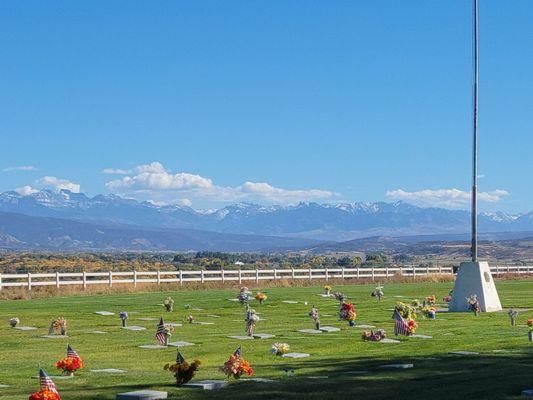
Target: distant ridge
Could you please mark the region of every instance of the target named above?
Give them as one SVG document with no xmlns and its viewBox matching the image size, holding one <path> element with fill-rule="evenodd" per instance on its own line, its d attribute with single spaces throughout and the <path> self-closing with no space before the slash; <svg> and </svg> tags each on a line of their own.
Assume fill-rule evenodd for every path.
<svg viewBox="0 0 533 400">
<path fill-rule="evenodd" d="M 424 208 L 402 202 L 350 203 L 331 204 L 303 203 L 291 206 L 264 206 L 242 203 L 227 206 L 217 210 L 197 211 L 189 207 L 174 205 L 160 206 L 112 195 L 100 195 L 89 197 L 82 193 L 74 193 L 64 190 L 57 192 L 44 190 L 24 196 L 12 191 L 0 193 L 0 211 L 43 217 L 51 217 L 107 225 L 131 225 L 147 228 L 170 229 L 191 229 L 224 233 L 305 238 L 323 241 L 343 241 L 372 236 L 402 236 L 448 234 L 461 234 L 469 232 L 469 212 L 462 210 L 453 210 L 438 208 Z M 479 214 L 479 232 L 512 232 L 533 231 L 533 212 L 514 214 L 494 212 Z"/>
</svg>

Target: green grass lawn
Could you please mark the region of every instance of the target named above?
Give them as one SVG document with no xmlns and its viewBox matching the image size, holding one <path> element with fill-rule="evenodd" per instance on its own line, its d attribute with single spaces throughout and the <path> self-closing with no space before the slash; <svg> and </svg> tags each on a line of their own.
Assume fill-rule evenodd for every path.
<svg viewBox="0 0 533 400">
<path fill-rule="evenodd" d="M 519 399 L 521 390 L 533 387 L 533 343 L 528 343 L 525 320 L 533 317 L 533 311 L 522 311 L 519 316 L 519 326 L 511 327 L 506 312 L 486 314 L 477 317 L 464 313 L 439 313 L 435 321 L 425 320 L 419 315 L 419 334 L 433 335 L 433 339 L 402 338 L 399 344 L 370 343 L 361 341 L 361 329 L 351 327 L 337 319 L 338 302 L 320 297 L 322 286 L 297 288 L 263 288 L 269 297 L 265 304 L 251 303 L 264 319 L 257 324 L 256 332 L 276 334 L 275 339 L 238 342 L 225 336 L 244 334 L 244 308 L 238 303 L 226 300 L 235 297 L 236 290 L 158 292 L 69 297 L 0 302 L 0 384 L 11 385 L 0 389 L 0 399 L 24 399 L 38 388 L 38 380 L 32 378 L 41 364 L 50 375 L 55 375 L 54 362 L 65 355 L 67 341 L 76 349 L 87 365 L 73 380 L 56 380 L 62 399 L 114 399 L 117 393 L 144 388 L 168 391 L 171 399 L 215 398 L 220 399 L 322 399 L 326 398 L 381 399 Z M 184 308 L 185 303 L 204 310 L 192 312 L 199 321 L 211 321 L 216 325 L 187 325 L 176 329 L 173 339 L 194 342 L 196 346 L 181 348 L 186 359 L 201 359 L 202 365 L 195 379 L 225 379 L 218 368 L 241 343 L 245 358 L 251 362 L 257 377 L 275 379 L 273 383 L 232 381 L 228 388 L 213 392 L 174 387 L 171 374 L 163 370 L 163 365 L 175 359 L 175 348 L 160 350 L 144 350 L 136 346 L 153 343 L 157 321 L 142 321 L 137 318 L 163 316 L 167 322 L 182 322 L 189 311 Z M 380 303 L 369 295 L 374 285 L 335 286 L 357 305 L 357 324 L 370 324 L 387 330 L 389 337 L 393 336 L 392 308 L 396 300 L 408 301 L 435 293 L 439 300 L 451 290 L 452 283 L 386 284 L 384 300 Z M 504 307 L 533 308 L 533 281 L 499 281 L 497 287 Z M 299 333 L 297 329 L 312 328 L 312 322 L 307 315 L 312 303 L 320 309 L 322 325 L 340 326 L 341 332 L 310 335 Z M 43 339 L 51 319 L 61 315 L 68 319 L 69 339 Z M 271 355 L 268 350 L 275 340 L 289 343 L 292 351 L 312 354 L 308 359 L 286 359 Z M 118 312 L 124 310 L 130 313 L 128 324 L 147 327 L 148 331 L 134 332 L 121 330 L 119 316 L 100 316 L 93 313 L 100 310 Z M 39 330 L 26 332 L 10 329 L 7 319 L 18 315 L 23 326 L 36 326 Z M 413 363 L 415 368 L 403 370 L 384 370 L 376 367 L 392 363 Z M 159 305 L 168 294 L 176 300 L 174 313 L 167 313 Z M 91 373 L 90 369 L 116 368 L 126 370 L 122 375 Z M 480 352 L 473 356 L 450 355 L 457 350 Z M 294 369 L 294 376 L 285 376 L 284 368 Z M 298 304 L 284 304 L 282 300 L 296 300 Z M 109 334 L 90 334 L 94 330 L 105 331 Z M 214 313 L 221 318 L 207 317 Z"/>
</svg>

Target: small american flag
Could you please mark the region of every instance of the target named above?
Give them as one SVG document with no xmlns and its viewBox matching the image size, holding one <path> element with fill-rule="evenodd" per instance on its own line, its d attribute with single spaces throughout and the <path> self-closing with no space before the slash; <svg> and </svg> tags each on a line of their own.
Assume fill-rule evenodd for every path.
<svg viewBox="0 0 533 400">
<path fill-rule="evenodd" d="M 155 337 L 163 346 L 164 344 L 165 346 L 166 342 L 165 326 L 164 323 L 163 318 L 161 317 L 157 327 L 157 329 Z"/>
<path fill-rule="evenodd" d="M 53 392 L 57 393 L 57 387 L 56 385 L 51 378 L 47 375 L 45 371 L 41 368 L 39 372 L 39 378 L 40 382 L 41 390 L 49 390 Z"/>
<path fill-rule="evenodd" d="M 80 359 L 80 358 L 77 352 L 69 345 L 67 345 L 67 357 L 72 358 Z"/>
<path fill-rule="evenodd" d="M 183 364 L 185 361 L 184 357 L 182 355 L 179 350 L 178 348 L 176 358 L 176 363 L 179 364 Z"/>
<path fill-rule="evenodd" d="M 395 329 L 394 331 L 395 335 L 403 335 L 407 336 L 408 334 L 408 325 L 407 323 L 396 309 L 395 310 L 393 316 L 394 321 L 395 319 Z"/>
<path fill-rule="evenodd" d="M 240 345 L 235 351 L 233 354 L 235 356 L 240 357 L 242 354 L 242 348 Z"/>
</svg>

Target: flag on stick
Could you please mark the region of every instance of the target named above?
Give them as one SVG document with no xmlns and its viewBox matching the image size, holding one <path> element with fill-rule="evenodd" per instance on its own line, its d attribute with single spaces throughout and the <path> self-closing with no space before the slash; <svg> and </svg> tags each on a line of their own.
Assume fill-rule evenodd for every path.
<svg viewBox="0 0 533 400">
<path fill-rule="evenodd" d="M 158 341 L 163 345 L 166 345 L 166 338 L 165 327 L 164 322 L 162 317 L 161 317 L 157 327 L 156 335 L 155 336 Z"/>
<path fill-rule="evenodd" d="M 72 358 L 80 359 L 80 358 L 77 352 L 68 344 L 67 347 L 67 357 Z"/>
<path fill-rule="evenodd" d="M 395 309 L 393 316 L 393 318 L 395 321 L 395 327 L 394 332 L 396 336 L 401 334 L 402 335 L 407 336 L 408 334 L 409 328 L 407 323 L 397 310 Z"/>
<path fill-rule="evenodd" d="M 41 390 L 48 390 L 57 393 L 57 387 L 55 383 L 53 381 L 42 368 L 40 368 L 39 373 L 39 378 L 40 382 Z"/>
</svg>

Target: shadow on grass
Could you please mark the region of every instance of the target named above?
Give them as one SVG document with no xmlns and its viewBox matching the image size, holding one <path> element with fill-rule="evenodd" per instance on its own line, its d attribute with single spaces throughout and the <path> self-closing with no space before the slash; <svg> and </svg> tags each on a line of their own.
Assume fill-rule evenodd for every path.
<svg viewBox="0 0 533 400">
<path fill-rule="evenodd" d="M 410 399 L 447 399 L 520 399 L 521 390 L 533 387 L 533 350 L 526 353 L 499 353 L 464 356 L 454 355 L 438 355 L 422 357 L 380 358 L 361 357 L 351 360 L 323 359 L 319 360 L 307 359 L 303 361 L 291 362 L 279 366 L 281 374 L 284 368 L 294 370 L 294 374 L 268 383 L 244 381 L 233 381 L 227 388 L 216 391 L 207 391 L 189 388 L 177 388 L 170 386 L 168 381 L 154 382 L 150 389 L 168 391 L 170 399 L 307 399 Z M 64 399 L 114 399 L 117 393 L 148 388 L 144 385 L 123 385 L 110 387 L 80 388 L 82 393 L 64 393 Z M 380 364 L 415 364 L 412 369 L 390 369 L 380 368 Z"/>
</svg>

